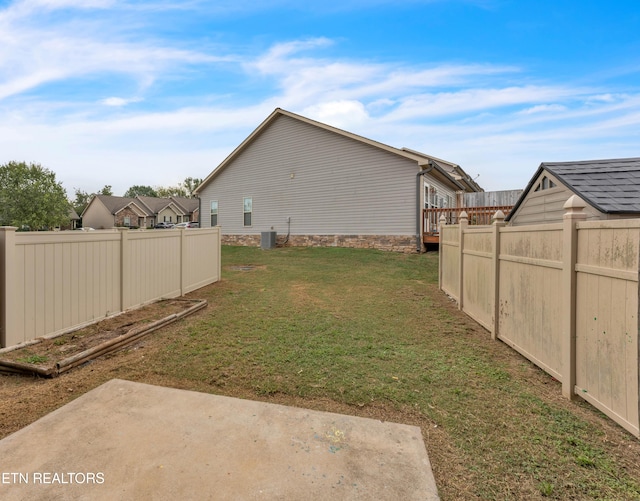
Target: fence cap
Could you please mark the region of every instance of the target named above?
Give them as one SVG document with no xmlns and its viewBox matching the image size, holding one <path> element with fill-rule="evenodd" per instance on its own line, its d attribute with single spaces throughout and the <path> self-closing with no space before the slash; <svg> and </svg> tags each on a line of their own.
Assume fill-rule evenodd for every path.
<svg viewBox="0 0 640 501">
<path fill-rule="evenodd" d="M 504 222 L 505 218 L 505 215 L 503 211 L 499 209 L 495 213 L 492 217 L 492 220 L 494 224 L 496 223 L 500 223 Z"/>
<path fill-rule="evenodd" d="M 587 205 L 580 197 L 574 194 L 566 201 L 562 208 L 566 210 L 565 216 L 570 215 L 580 214 L 584 214 L 583 210 Z"/>
</svg>

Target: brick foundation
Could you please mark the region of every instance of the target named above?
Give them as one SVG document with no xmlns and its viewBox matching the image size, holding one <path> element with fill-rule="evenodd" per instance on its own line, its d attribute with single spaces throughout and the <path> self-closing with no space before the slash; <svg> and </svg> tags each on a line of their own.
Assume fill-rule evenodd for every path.
<svg viewBox="0 0 640 501">
<path fill-rule="evenodd" d="M 285 246 L 300 247 L 331 247 L 364 248 L 406 253 L 416 253 L 416 236 L 378 235 L 291 235 Z M 221 239 L 222 245 L 261 246 L 261 235 L 222 235 Z M 276 244 L 280 247 L 284 245 L 285 236 L 278 235 Z"/>
</svg>

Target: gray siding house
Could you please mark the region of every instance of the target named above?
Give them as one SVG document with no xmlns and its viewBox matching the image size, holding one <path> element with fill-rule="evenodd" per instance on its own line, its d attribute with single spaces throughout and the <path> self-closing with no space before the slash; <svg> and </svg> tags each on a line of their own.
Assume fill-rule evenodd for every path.
<svg viewBox="0 0 640 501">
<path fill-rule="evenodd" d="M 200 227 L 221 226 L 223 244 L 260 245 L 262 232 L 276 232 L 278 244 L 301 246 L 321 245 L 326 246 L 365 247 L 402 251 L 422 250 L 422 209 L 434 207 L 454 207 L 459 193 L 479 189 L 457 165 L 415 151 L 395 148 L 321 123 L 278 108 L 207 177 L 195 191 L 201 202 Z M 455 180 L 447 171 L 456 172 L 462 179 Z"/>
<path fill-rule="evenodd" d="M 506 220 L 513 225 L 536 224 L 558 222 L 562 222 L 565 211 L 562 206 L 574 194 L 580 197 L 587 205 L 584 210 L 589 220 L 632 218 L 640 217 L 640 158 L 628 158 L 570 162 L 542 163 L 527 186 Z"/>
</svg>

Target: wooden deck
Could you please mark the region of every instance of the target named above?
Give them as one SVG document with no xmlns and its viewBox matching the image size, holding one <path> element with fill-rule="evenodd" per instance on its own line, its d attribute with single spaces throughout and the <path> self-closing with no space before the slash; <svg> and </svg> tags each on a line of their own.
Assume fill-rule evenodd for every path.
<svg viewBox="0 0 640 501">
<path fill-rule="evenodd" d="M 447 208 L 423 209 L 423 236 L 422 240 L 424 244 L 439 244 L 439 230 L 440 218 L 444 215 L 447 224 L 457 224 L 460 212 L 466 211 L 470 225 L 487 225 L 491 224 L 494 214 L 500 209 L 506 217 L 513 210 L 513 205 L 505 206 L 477 207 Z"/>
</svg>

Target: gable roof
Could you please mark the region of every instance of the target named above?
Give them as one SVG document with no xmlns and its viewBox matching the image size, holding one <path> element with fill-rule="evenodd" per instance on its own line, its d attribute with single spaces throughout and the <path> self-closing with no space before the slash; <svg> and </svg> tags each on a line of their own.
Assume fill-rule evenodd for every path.
<svg viewBox="0 0 640 501">
<path fill-rule="evenodd" d="M 485 191 L 457 164 L 428 155 L 418 151 L 403 147 L 402 150 L 418 155 L 430 160 L 439 166 L 445 171 L 455 180 L 464 185 L 465 191 L 472 192 L 481 192 Z"/>
<path fill-rule="evenodd" d="M 182 214 L 189 214 L 198 209 L 199 203 L 198 199 L 192 199 L 181 197 L 162 198 L 154 197 L 138 196 L 134 198 L 108 195 L 96 195 L 82 213 L 84 214 L 95 198 L 102 202 L 109 212 L 114 215 L 129 206 L 133 207 L 135 212 L 151 217 L 153 217 L 164 209 L 170 206 L 176 209 L 175 212 Z"/>
<path fill-rule="evenodd" d="M 589 204 L 601 212 L 613 214 L 620 213 L 640 213 L 640 158 L 627 158 L 625 159 L 610 159 L 586 161 L 542 163 L 532 178 L 506 220 L 510 219 L 515 213 L 533 187 L 542 172 L 547 171 L 557 178 L 562 184 Z"/>
<path fill-rule="evenodd" d="M 174 201 L 169 198 L 163 198 L 143 196 L 138 196 L 137 199 L 144 203 L 153 215 L 159 213 L 163 210 L 172 206 L 176 209 L 178 209 L 173 212 L 183 212 L 183 208 L 178 206 Z"/>
<path fill-rule="evenodd" d="M 466 187 L 451 176 L 443 166 L 446 165 L 460 167 L 455 164 L 408 149 L 399 149 L 343 130 L 293 113 L 280 108 L 276 108 L 241 144 L 210 173 L 194 191 L 196 195 L 223 170 L 243 151 L 272 123 L 280 116 L 285 116 L 323 129 L 405 158 L 415 161 L 420 168 L 433 167 L 436 174 L 443 179 L 451 183 L 461 190 L 466 191 Z"/>
<path fill-rule="evenodd" d="M 181 208 L 186 213 L 192 213 L 196 211 L 199 207 L 199 200 L 196 198 L 177 197 L 173 196 L 172 195 L 171 200 Z"/>
<path fill-rule="evenodd" d="M 115 214 L 130 205 L 135 206 L 139 211 L 148 215 L 154 215 L 148 212 L 148 208 L 145 208 L 136 198 L 123 197 L 108 195 L 95 195 L 94 199 L 92 199 L 89 205 L 96 199 L 103 203 L 103 204 L 111 214 Z M 82 212 L 84 214 L 89 206 Z"/>
<path fill-rule="evenodd" d="M 134 200 L 133 198 L 120 197 L 116 196 L 104 195 L 95 195 L 95 198 L 101 201 L 106 208 L 112 213 L 116 212 Z"/>
</svg>

